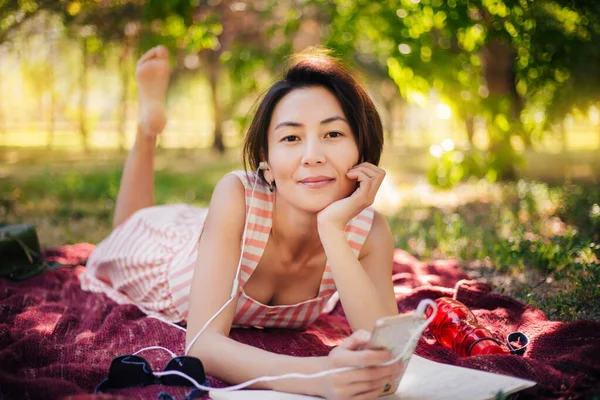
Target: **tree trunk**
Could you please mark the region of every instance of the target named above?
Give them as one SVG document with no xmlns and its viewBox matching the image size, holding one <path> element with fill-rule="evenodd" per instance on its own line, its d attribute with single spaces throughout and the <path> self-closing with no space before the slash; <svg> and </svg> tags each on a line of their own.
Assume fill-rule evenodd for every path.
<svg viewBox="0 0 600 400">
<path fill-rule="evenodd" d="M 528 132 L 524 130 L 522 130 L 522 136 L 521 136 L 523 140 L 525 149 L 531 151 L 533 148 L 533 141 L 531 136 L 531 132 Z"/>
<path fill-rule="evenodd" d="M 597 128 L 598 138 L 598 150 L 600 150 L 600 124 Z M 0 125 L 0 132 L 2 132 L 2 129 Z M 1 113 L 1 109 L 0 111 Z"/>
<path fill-rule="evenodd" d="M 517 156 L 513 147 L 508 137 L 502 137 L 502 135 L 495 134 L 492 132 L 487 132 L 490 138 L 489 143 L 489 152 L 493 155 L 488 163 L 491 168 L 496 171 L 498 181 L 512 181 L 517 179 L 517 171 L 515 163 Z M 491 122 L 488 126 L 488 131 L 496 129 Z"/>
<path fill-rule="evenodd" d="M 3 145 L 6 145 L 6 125 L 4 109 L 3 104 L 3 100 L 5 97 L 3 88 L 2 73 L 2 69 L 1 58 L 0 60 L 0 135 L 1 133 L 3 139 L 2 142 Z"/>
<path fill-rule="evenodd" d="M 488 134 L 490 146 L 489 150 L 494 156 L 494 167 L 498 174 L 498 178 L 502 180 L 513 179 L 516 175 L 516 154 L 510 140 L 511 135 L 516 131 L 519 135 L 523 137 L 522 129 L 519 116 L 523 107 L 523 103 L 516 89 L 516 73 L 515 69 L 516 53 L 508 44 L 499 40 L 493 40 L 487 44 L 483 50 L 484 74 L 486 82 L 490 95 L 501 97 L 508 97 L 511 101 L 511 110 L 498 109 L 494 113 L 505 113 L 510 123 L 510 130 L 505 132 L 494 126 L 493 120 L 488 123 Z"/>
<path fill-rule="evenodd" d="M 383 104 L 386 113 L 385 126 L 385 132 L 387 133 L 386 138 L 387 142 L 386 145 L 393 148 L 394 138 L 394 103 L 393 99 L 391 100 L 384 100 Z"/>
<path fill-rule="evenodd" d="M 218 79 L 220 71 L 220 67 L 218 55 L 213 55 L 214 53 L 208 56 L 209 78 L 209 82 L 211 91 L 213 106 L 214 135 L 213 148 L 221 154 L 223 154 L 225 150 L 223 139 L 222 125 L 223 123 L 223 116 L 218 94 Z"/>
<path fill-rule="evenodd" d="M 128 107 L 129 93 L 130 71 L 129 64 L 131 49 L 128 39 L 126 38 L 124 42 L 124 48 L 120 60 L 121 84 L 121 95 L 119 111 L 118 131 L 119 139 L 119 150 L 123 152 L 126 148 L 126 123 Z"/>
<path fill-rule="evenodd" d="M 386 135 L 386 146 L 393 146 L 394 138 L 394 122 L 395 112 L 394 108 L 395 104 L 395 100 L 398 94 L 398 89 L 396 85 L 390 78 L 386 79 L 382 79 L 380 83 L 379 92 L 385 113 L 384 124 L 384 131 Z"/>
<path fill-rule="evenodd" d="M 474 136 L 474 116 L 472 115 L 467 115 L 464 120 L 467 137 L 468 142 L 471 148 L 474 148 L 474 144 L 473 140 Z"/>
<path fill-rule="evenodd" d="M 56 95 L 53 84 L 50 89 L 50 103 L 49 116 L 47 130 L 47 148 L 49 149 L 53 148 L 54 144 L 55 136 L 55 125 Z M 53 74 L 51 79 L 53 79 Z M 53 80 L 50 81 L 53 82 Z"/>
<path fill-rule="evenodd" d="M 567 148 L 567 132 L 565 120 L 564 119 L 560 121 L 559 125 L 559 129 L 561 141 L 561 149 L 562 153 L 566 153 L 568 149 Z"/>
<path fill-rule="evenodd" d="M 47 68 L 48 85 L 50 92 L 50 100 L 49 115 L 47 129 L 47 148 L 50 149 L 54 146 L 55 133 L 55 119 L 56 97 L 54 85 L 54 77 L 55 79 L 54 68 L 55 64 L 54 63 L 55 59 L 54 54 L 54 42 L 52 36 L 49 41 L 49 55 L 48 60 L 46 64 Z"/>
<path fill-rule="evenodd" d="M 400 140 L 399 139 L 400 145 L 405 147 L 408 145 L 406 132 L 407 133 L 406 123 L 407 115 L 407 102 L 405 98 L 398 96 L 396 106 L 397 108 L 395 116 L 399 123 L 399 129 L 401 133 Z"/>
<path fill-rule="evenodd" d="M 82 66 L 79 84 L 80 88 L 79 107 L 79 120 L 80 134 L 83 148 L 85 152 L 89 152 L 88 131 L 86 123 L 87 109 L 87 95 L 88 93 L 87 76 L 89 64 L 89 59 L 88 42 L 87 38 L 83 38 L 81 43 L 82 47 Z"/>
</svg>

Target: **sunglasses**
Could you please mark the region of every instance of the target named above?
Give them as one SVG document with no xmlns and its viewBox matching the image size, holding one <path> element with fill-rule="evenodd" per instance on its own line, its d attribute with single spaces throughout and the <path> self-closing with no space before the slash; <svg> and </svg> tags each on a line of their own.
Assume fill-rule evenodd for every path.
<svg viewBox="0 0 600 400">
<path fill-rule="evenodd" d="M 116 389 L 146 386 L 155 384 L 159 384 L 171 386 L 196 386 L 189 380 L 176 374 L 165 374 L 165 372 L 174 371 L 184 374 L 194 380 L 199 384 L 205 386 L 209 386 L 202 363 L 198 358 L 187 356 L 179 356 L 170 360 L 162 373 L 154 373 L 150 365 L 144 358 L 134 355 L 124 355 L 113 359 L 109 371 L 108 378 L 102 381 L 95 389 L 95 393 L 101 392 L 108 389 Z"/>
</svg>

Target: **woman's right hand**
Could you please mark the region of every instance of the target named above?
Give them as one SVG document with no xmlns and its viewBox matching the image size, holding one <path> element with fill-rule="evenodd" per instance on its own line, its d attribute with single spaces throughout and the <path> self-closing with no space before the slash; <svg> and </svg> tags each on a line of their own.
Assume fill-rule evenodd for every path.
<svg viewBox="0 0 600 400">
<path fill-rule="evenodd" d="M 337 373 L 320 378 L 321 396 L 331 400 L 344 400 L 348 399 L 357 400 L 375 399 L 383 392 L 387 385 L 393 385 L 396 378 L 403 370 L 401 362 L 395 363 L 388 366 L 378 367 L 376 365 L 384 363 L 392 359 L 392 354 L 387 351 L 366 349 L 371 335 L 363 329 L 355 332 L 339 346 L 333 349 L 325 359 L 325 365 L 324 370 L 355 366 L 364 367 L 345 372 Z"/>
</svg>

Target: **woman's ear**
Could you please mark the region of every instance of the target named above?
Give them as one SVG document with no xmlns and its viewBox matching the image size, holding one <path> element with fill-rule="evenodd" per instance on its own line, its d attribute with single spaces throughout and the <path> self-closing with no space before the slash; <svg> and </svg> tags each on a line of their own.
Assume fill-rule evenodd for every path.
<svg viewBox="0 0 600 400">
<path fill-rule="evenodd" d="M 266 181 L 271 185 L 274 179 L 272 174 L 270 170 L 270 168 L 265 156 L 265 152 L 264 149 L 260 151 L 260 158 L 259 169 L 262 170 L 263 175 Z"/>
<path fill-rule="evenodd" d="M 272 184 L 274 180 L 274 178 L 270 168 L 267 167 L 267 169 L 263 169 L 263 175 L 266 181 L 270 184 Z"/>
</svg>

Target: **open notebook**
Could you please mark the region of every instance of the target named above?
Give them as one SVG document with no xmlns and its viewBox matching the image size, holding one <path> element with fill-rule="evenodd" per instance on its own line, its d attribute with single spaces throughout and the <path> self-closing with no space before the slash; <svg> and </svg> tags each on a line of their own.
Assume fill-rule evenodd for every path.
<svg viewBox="0 0 600 400">
<path fill-rule="evenodd" d="M 509 394 L 535 385 L 535 382 L 522 379 L 434 362 L 413 354 L 396 394 L 383 397 L 380 399 L 425 400 L 451 400 L 458 399 L 469 400 L 494 399 L 498 393 Z M 286 400 L 316 399 L 315 397 L 291 394 L 272 391 L 256 390 L 241 390 L 234 392 L 210 392 L 210 398 L 216 400 L 236 400 L 240 399 L 259 400 L 273 400 L 277 399 Z"/>
</svg>

